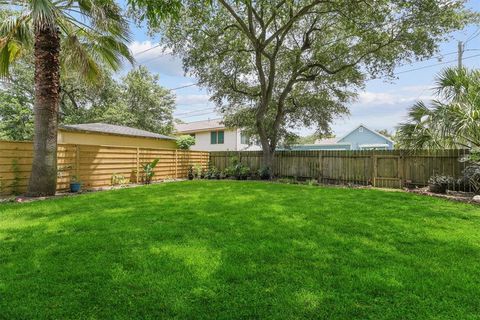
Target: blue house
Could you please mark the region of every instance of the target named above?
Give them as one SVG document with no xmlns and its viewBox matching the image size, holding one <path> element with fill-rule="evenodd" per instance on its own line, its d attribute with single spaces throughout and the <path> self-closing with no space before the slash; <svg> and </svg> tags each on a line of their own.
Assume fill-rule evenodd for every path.
<svg viewBox="0 0 480 320">
<path fill-rule="evenodd" d="M 366 126 L 362 124 L 342 137 L 317 140 L 315 144 L 303 145 L 297 145 L 291 146 L 291 150 L 392 150 L 394 146 L 394 142 L 389 138 L 377 132 L 366 127 Z"/>
</svg>

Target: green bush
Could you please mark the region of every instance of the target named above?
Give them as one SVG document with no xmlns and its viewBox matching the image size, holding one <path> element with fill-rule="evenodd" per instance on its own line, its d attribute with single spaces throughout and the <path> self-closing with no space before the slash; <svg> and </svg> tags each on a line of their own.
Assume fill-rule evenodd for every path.
<svg viewBox="0 0 480 320">
<path fill-rule="evenodd" d="M 263 166 L 258 170 L 258 174 L 261 180 L 269 180 L 273 177 L 272 176 L 271 168 L 267 166 Z"/>
<path fill-rule="evenodd" d="M 195 139 L 193 136 L 187 135 L 183 135 L 179 137 L 178 137 L 176 142 L 179 149 L 187 150 L 190 149 L 191 146 L 195 144 Z"/>
<path fill-rule="evenodd" d="M 225 169 L 225 173 L 227 177 L 233 177 L 238 180 L 246 180 L 250 175 L 251 171 L 249 167 L 245 165 L 242 164 L 238 158 L 239 157 L 232 157 L 230 161 L 230 166 Z"/>
<path fill-rule="evenodd" d="M 220 179 L 220 171 L 214 166 L 210 166 L 206 172 L 205 174 L 205 178 L 208 179 Z"/>
<path fill-rule="evenodd" d="M 431 177 L 430 178 L 428 182 L 429 184 L 429 189 L 431 192 L 438 193 L 445 193 L 448 187 L 452 187 L 454 188 L 456 184 L 456 182 L 453 177 L 449 176 L 441 175 L 435 175 Z"/>
</svg>

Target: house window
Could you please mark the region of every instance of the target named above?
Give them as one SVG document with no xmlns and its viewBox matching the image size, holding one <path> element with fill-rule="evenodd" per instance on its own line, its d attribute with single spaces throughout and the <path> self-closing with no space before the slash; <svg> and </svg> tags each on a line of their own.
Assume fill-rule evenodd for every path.
<svg viewBox="0 0 480 320">
<path fill-rule="evenodd" d="M 363 131 L 363 127 L 360 127 L 359 130 L 360 133 L 364 132 Z"/>
<path fill-rule="evenodd" d="M 224 144 L 224 132 L 223 130 L 221 131 L 211 131 L 211 144 Z"/>
<path fill-rule="evenodd" d="M 241 133 L 241 144 L 246 144 L 244 145 L 250 144 L 250 136 L 246 133 L 243 131 Z"/>
</svg>

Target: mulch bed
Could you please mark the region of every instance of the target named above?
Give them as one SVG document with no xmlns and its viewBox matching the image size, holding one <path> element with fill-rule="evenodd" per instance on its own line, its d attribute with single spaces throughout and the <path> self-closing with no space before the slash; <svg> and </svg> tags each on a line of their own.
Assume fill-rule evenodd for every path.
<svg viewBox="0 0 480 320">
<path fill-rule="evenodd" d="M 442 194 L 434 193 L 430 192 L 428 187 L 423 187 L 425 188 L 408 189 L 404 189 L 408 192 L 414 193 L 422 195 L 441 198 L 449 200 L 480 205 L 480 203 L 475 201 L 473 201 L 474 193 L 466 192 L 460 192 L 447 190 L 447 194 Z"/>
</svg>

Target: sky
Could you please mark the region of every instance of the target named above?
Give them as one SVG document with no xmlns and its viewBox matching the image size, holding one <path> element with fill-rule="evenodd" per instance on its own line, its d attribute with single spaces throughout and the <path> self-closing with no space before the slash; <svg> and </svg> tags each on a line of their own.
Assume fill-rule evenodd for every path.
<svg viewBox="0 0 480 320">
<path fill-rule="evenodd" d="M 375 130 L 386 129 L 392 132 L 398 124 L 406 120 L 408 109 L 415 101 L 422 100 L 427 101 L 432 98 L 432 88 L 435 76 L 445 67 L 457 65 L 457 50 L 458 41 L 463 41 L 465 45 L 463 65 L 472 69 L 480 67 L 480 25 L 471 25 L 461 31 L 453 33 L 449 41 L 441 44 L 439 54 L 427 61 L 417 62 L 399 67 L 395 71 L 397 79 L 393 80 L 379 79 L 368 81 L 364 90 L 360 92 L 357 101 L 348 105 L 351 115 L 336 119 L 332 125 L 332 131 L 338 136 L 345 134 L 361 124 Z M 143 52 L 144 51 L 158 45 L 158 37 L 151 38 L 147 32 L 147 28 L 143 26 L 136 26 L 132 24 L 133 42 L 129 45 L 137 64 L 146 66 L 151 72 L 159 74 L 161 86 L 172 89 L 185 86 L 189 87 L 174 90 L 176 97 L 176 109 L 174 116 L 186 122 L 218 118 L 221 116 L 214 111 L 214 105 L 209 100 L 208 90 L 194 86 L 188 86 L 197 82 L 195 78 L 185 76 L 181 61 L 159 47 Z M 480 0 L 471 0 L 466 6 L 480 13 Z M 314 128 L 299 128 L 297 134 L 306 135 L 315 132 Z M 128 70 L 132 66 L 126 66 L 124 72 Z"/>
</svg>

